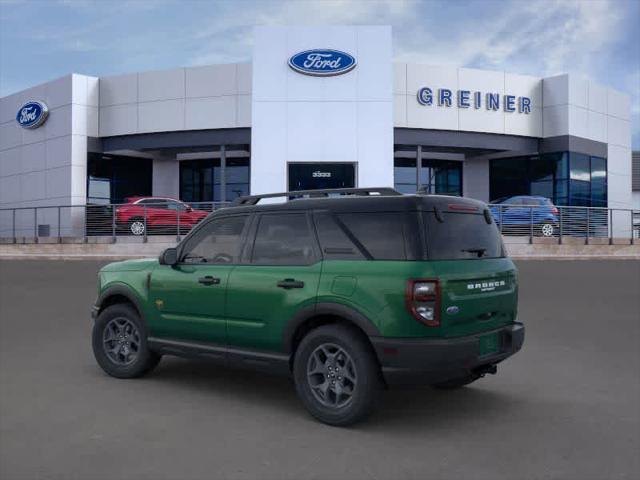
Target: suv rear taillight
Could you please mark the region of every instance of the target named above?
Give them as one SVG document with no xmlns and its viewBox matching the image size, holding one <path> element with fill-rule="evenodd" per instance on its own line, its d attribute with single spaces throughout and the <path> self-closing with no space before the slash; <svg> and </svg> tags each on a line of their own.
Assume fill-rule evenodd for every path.
<svg viewBox="0 0 640 480">
<path fill-rule="evenodd" d="M 438 280 L 434 279 L 409 279 L 407 284 L 405 300 L 407 309 L 415 319 L 424 324 L 431 327 L 436 327 L 440 325 L 440 315 L 439 311 L 440 305 L 440 289 Z"/>
</svg>

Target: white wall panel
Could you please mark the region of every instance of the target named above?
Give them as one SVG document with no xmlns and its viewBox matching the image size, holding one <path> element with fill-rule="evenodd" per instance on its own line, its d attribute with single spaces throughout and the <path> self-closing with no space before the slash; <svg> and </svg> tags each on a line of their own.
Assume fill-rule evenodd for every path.
<svg viewBox="0 0 640 480">
<path fill-rule="evenodd" d="M 601 86 L 594 82 L 589 82 L 589 95 L 588 106 L 589 110 L 603 114 L 607 114 L 607 91 L 606 87 Z"/>
<path fill-rule="evenodd" d="M 237 94 L 237 70 L 235 64 L 228 64 L 224 65 L 218 65 L 188 68 L 186 70 L 186 92 L 187 98 L 207 97 Z"/>
<path fill-rule="evenodd" d="M 16 147 L 22 144 L 22 133 L 21 128 L 16 122 L 10 122 L 0 125 L 0 151 Z"/>
<path fill-rule="evenodd" d="M 68 75 L 44 84 L 44 98 L 36 98 L 39 93 L 33 92 L 30 94 L 35 98 L 31 98 L 33 100 L 44 100 L 50 110 L 52 110 L 62 106 L 69 105 L 72 101 L 72 75 Z M 86 94 L 86 87 L 85 89 L 85 96 Z"/>
<path fill-rule="evenodd" d="M 21 173 L 25 173 L 29 172 L 42 170 L 46 169 L 46 153 L 45 142 L 41 142 L 23 146 L 19 149 L 20 151 L 19 164 L 21 168 Z"/>
<path fill-rule="evenodd" d="M 606 115 L 598 112 L 589 110 L 588 113 L 588 133 L 587 137 L 595 141 L 606 143 L 607 141 L 607 126 Z"/>
<path fill-rule="evenodd" d="M 242 94 L 251 94 L 252 90 L 252 73 L 253 71 L 251 63 L 240 63 L 236 64 L 237 70 L 237 93 Z"/>
<path fill-rule="evenodd" d="M 543 107 L 569 104 L 569 80 L 567 74 L 545 78 L 542 80 L 543 90 Z"/>
<path fill-rule="evenodd" d="M 405 94 L 394 94 L 394 126 L 399 127 L 407 127 L 408 124 L 407 119 L 407 106 L 408 96 Z"/>
<path fill-rule="evenodd" d="M 251 193 L 254 194 L 283 191 L 287 190 L 286 150 L 287 144 L 287 102 L 253 102 L 252 107 L 252 125 L 268 125 L 268 135 L 252 134 L 251 153 Z M 284 161 L 274 161 L 274 159 L 281 159 Z"/>
<path fill-rule="evenodd" d="M 407 63 L 393 63 L 393 90 L 394 94 L 407 94 Z"/>
<path fill-rule="evenodd" d="M 22 148 L 18 147 L 1 151 L 0 152 L 0 177 L 12 176 L 18 174 L 22 172 L 21 158 L 22 152 L 21 154 Z"/>
<path fill-rule="evenodd" d="M 99 99 L 101 107 L 120 104 L 135 103 L 138 101 L 138 73 L 106 77 L 101 77 L 99 81 Z"/>
<path fill-rule="evenodd" d="M 569 135 L 585 138 L 589 138 L 588 119 L 588 113 L 587 109 L 573 105 L 568 105 L 569 125 Z"/>
<path fill-rule="evenodd" d="M 46 135 L 46 139 L 50 139 L 67 135 L 71 133 L 72 125 L 72 105 L 69 104 L 50 111 L 49 116 L 44 126 Z"/>
<path fill-rule="evenodd" d="M 217 128 L 231 128 L 235 127 L 236 117 L 236 98 L 233 96 L 223 96 L 219 97 L 192 99 L 188 99 L 186 103 L 185 129 L 190 130 Z"/>
<path fill-rule="evenodd" d="M 543 137 L 552 137 L 562 135 L 569 135 L 569 111 L 566 105 L 554 105 L 556 106 L 544 107 L 543 110 Z"/>
<path fill-rule="evenodd" d="M 237 102 L 236 109 L 237 113 L 236 120 L 236 127 L 244 127 L 246 128 L 251 127 L 251 120 L 252 116 L 251 107 L 252 109 L 251 100 L 251 95 L 242 94 L 235 97 Z"/>
<path fill-rule="evenodd" d="M 630 148 L 631 146 L 631 131 L 630 122 L 613 116 L 607 116 L 607 137 L 609 145 L 615 145 Z"/>
<path fill-rule="evenodd" d="M 37 200 L 46 198 L 45 187 L 50 188 L 46 181 L 45 175 L 45 171 L 33 172 L 25 173 L 19 176 L 20 184 L 20 201 L 25 202 L 23 201 Z"/>
<path fill-rule="evenodd" d="M 68 135 L 69 136 L 59 137 L 49 140 L 45 143 L 46 159 L 46 169 L 53 169 L 72 164 L 72 136 Z"/>
<path fill-rule="evenodd" d="M 613 116 L 626 120 L 630 120 L 630 96 L 614 90 L 612 89 L 607 89 L 607 114 Z"/>
<path fill-rule="evenodd" d="M 357 102 L 357 158 L 358 162 L 357 173 L 358 179 L 356 183 L 357 187 L 393 187 L 394 181 L 393 161 L 380 162 L 380 158 L 393 159 L 393 130 L 388 127 L 392 114 L 393 106 L 388 102 Z"/>
<path fill-rule="evenodd" d="M 138 74 L 138 102 L 144 102 L 179 99 L 185 98 L 185 69 L 177 69 L 161 71 L 142 72 Z"/>
<path fill-rule="evenodd" d="M 589 100 L 589 84 L 588 80 L 579 76 L 569 75 L 568 79 L 569 97 L 569 104 L 585 109 L 587 109 Z"/>
<path fill-rule="evenodd" d="M 543 109 L 533 107 L 530 114 L 505 113 L 505 128 L 504 133 L 512 135 L 527 136 L 542 137 L 543 133 L 543 121 L 542 116 Z"/>
<path fill-rule="evenodd" d="M 480 200 L 486 202 L 490 201 L 489 194 L 489 160 L 483 159 L 476 160 L 472 159 L 468 159 L 463 162 L 463 196 Z"/>
<path fill-rule="evenodd" d="M 105 137 L 119 135 L 133 134 L 138 133 L 138 111 L 137 104 L 127 104 L 123 105 L 116 105 L 105 107 L 100 107 L 99 112 L 99 135 Z"/>
<path fill-rule="evenodd" d="M 140 133 L 163 131 L 170 131 L 181 130 L 185 128 L 185 100 L 169 100 L 153 102 L 138 103 L 138 129 Z"/>
</svg>

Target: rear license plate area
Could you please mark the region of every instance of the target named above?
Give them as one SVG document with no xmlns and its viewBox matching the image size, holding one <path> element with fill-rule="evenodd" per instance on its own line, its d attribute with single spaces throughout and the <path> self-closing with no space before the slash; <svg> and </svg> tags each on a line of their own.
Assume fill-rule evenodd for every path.
<svg viewBox="0 0 640 480">
<path fill-rule="evenodd" d="M 494 332 L 489 334 L 483 335 L 479 337 L 479 354 L 481 357 L 498 353 L 500 350 L 501 344 L 501 340 L 499 332 Z"/>
</svg>

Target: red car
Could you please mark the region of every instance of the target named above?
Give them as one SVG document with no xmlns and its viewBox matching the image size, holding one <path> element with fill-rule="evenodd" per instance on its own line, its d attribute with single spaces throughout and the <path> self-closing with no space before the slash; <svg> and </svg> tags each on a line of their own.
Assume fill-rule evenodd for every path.
<svg viewBox="0 0 640 480">
<path fill-rule="evenodd" d="M 122 227 L 126 227 L 129 232 L 134 235 L 143 235 L 145 231 L 145 224 L 148 231 L 167 231 L 167 233 L 176 233 L 179 225 L 181 232 L 187 231 L 207 216 L 210 212 L 195 209 L 185 203 L 175 199 L 163 197 L 131 197 L 126 199 L 127 203 L 116 208 L 116 223 Z"/>
</svg>

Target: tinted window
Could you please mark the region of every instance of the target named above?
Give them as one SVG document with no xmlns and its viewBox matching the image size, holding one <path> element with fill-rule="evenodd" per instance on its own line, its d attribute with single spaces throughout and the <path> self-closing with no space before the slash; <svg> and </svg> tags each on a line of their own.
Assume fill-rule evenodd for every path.
<svg viewBox="0 0 640 480">
<path fill-rule="evenodd" d="M 306 213 L 298 214 L 282 214 L 262 215 L 259 221 L 252 256 L 252 263 L 274 265 L 306 265 L 312 263 L 315 259 L 313 246 L 314 242 L 307 220 Z"/>
<path fill-rule="evenodd" d="M 495 258 L 504 256 L 501 236 L 494 222 L 487 224 L 484 214 L 477 214 L 442 212 L 442 223 L 437 219 L 433 213 L 424 213 L 429 260 L 451 260 L 462 259 Z"/>
<path fill-rule="evenodd" d="M 336 222 L 333 216 L 327 212 L 315 213 L 315 218 L 316 228 L 324 258 L 329 260 L 334 259 L 359 260 L 365 258 L 355 244 L 349 238 Z"/>
<path fill-rule="evenodd" d="M 404 215 L 392 212 L 386 213 L 350 213 L 337 215 L 337 217 L 344 225 L 363 246 L 375 260 L 407 260 L 407 254 L 405 244 L 405 224 Z"/>
<path fill-rule="evenodd" d="M 168 206 L 168 209 L 173 210 L 185 211 L 187 207 L 183 204 L 179 202 L 173 201 L 169 201 L 167 202 Z"/>
<path fill-rule="evenodd" d="M 229 217 L 211 221 L 188 240 L 182 253 L 184 263 L 238 263 L 242 246 L 241 239 L 242 233 L 247 221 L 248 216 L 243 216 Z"/>
<path fill-rule="evenodd" d="M 143 206 L 143 205 L 149 208 L 157 208 L 166 209 L 167 207 L 167 202 L 166 200 L 158 199 L 145 199 L 137 202 L 137 205 Z"/>
</svg>

